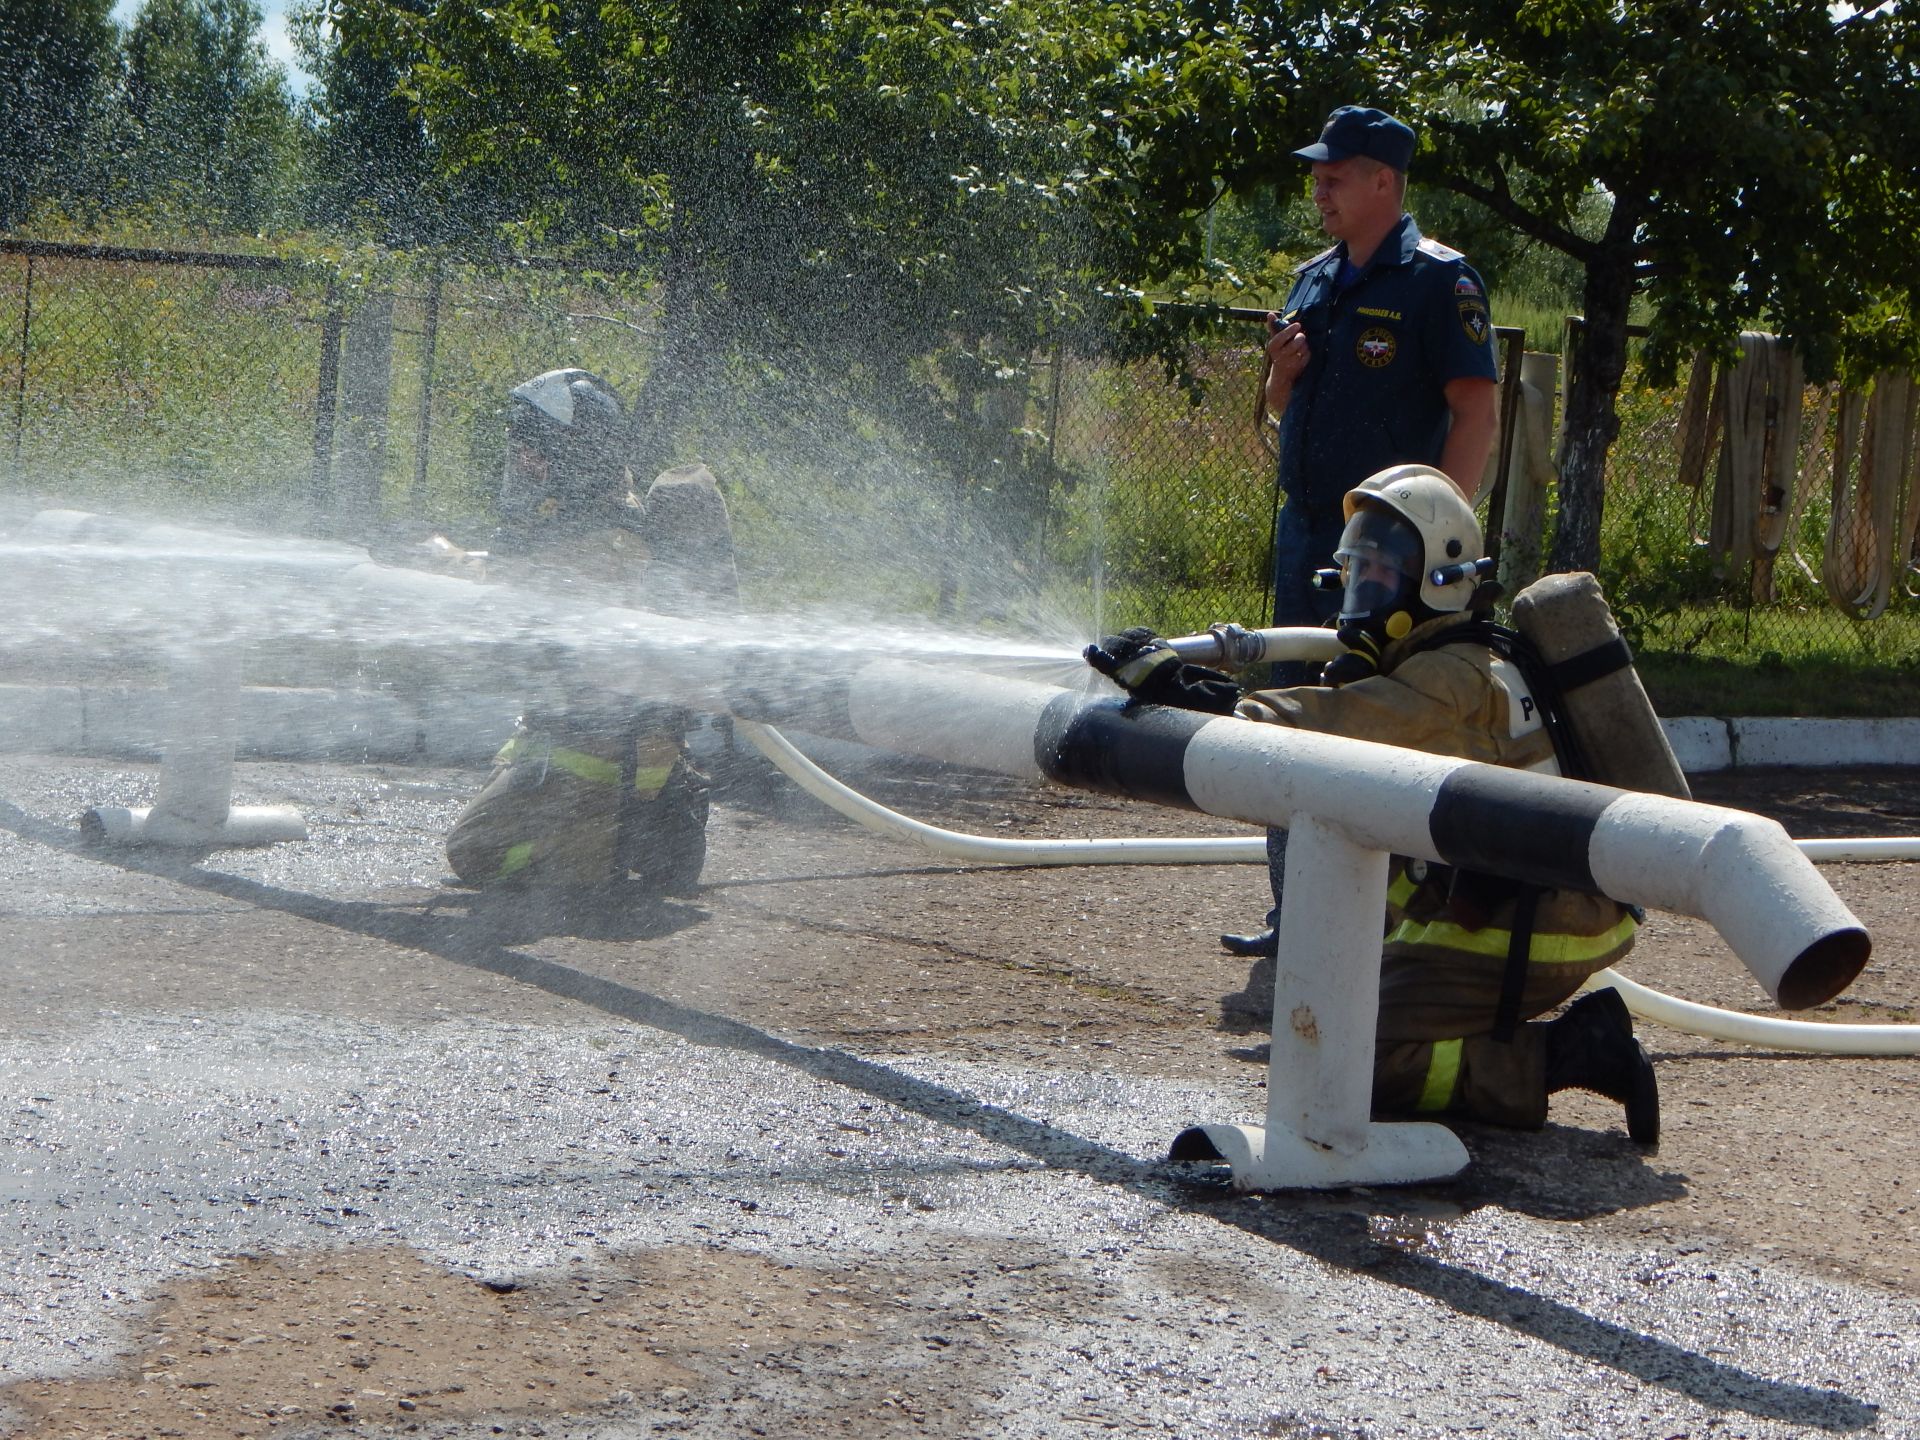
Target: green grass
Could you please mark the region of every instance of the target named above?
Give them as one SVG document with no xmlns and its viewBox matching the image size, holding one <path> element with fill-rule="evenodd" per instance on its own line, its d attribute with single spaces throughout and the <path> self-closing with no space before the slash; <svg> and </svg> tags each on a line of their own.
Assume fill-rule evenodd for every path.
<svg viewBox="0 0 1920 1440">
<path fill-rule="evenodd" d="M 1832 660 L 1736 660 L 1718 657 L 1701 658 L 1644 652 L 1637 657 L 1637 668 L 1657 712 L 1663 715 L 1871 717 L 1910 716 L 1920 709 L 1920 666 L 1877 667 Z"/>
</svg>

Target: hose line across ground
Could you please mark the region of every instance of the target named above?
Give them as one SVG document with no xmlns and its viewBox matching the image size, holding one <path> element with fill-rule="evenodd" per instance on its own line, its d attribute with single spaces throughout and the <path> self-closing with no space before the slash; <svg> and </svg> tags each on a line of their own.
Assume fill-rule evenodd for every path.
<svg viewBox="0 0 1920 1440">
<path fill-rule="evenodd" d="M 1026 840 L 972 835 L 937 827 L 906 817 L 856 792 L 820 768 L 773 727 L 736 718 L 734 728 L 784 774 L 835 811 L 872 830 L 917 844 L 949 859 L 1002 865 L 1185 864 L 1265 863 L 1265 836 L 1056 840 Z M 1635 1014 L 1685 1033 L 1771 1048 L 1840 1055 L 1895 1056 L 1920 1054 L 1920 1024 L 1858 1025 L 1800 1021 L 1727 1011 L 1666 995 L 1605 969 L 1591 978 L 1587 988 L 1614 987 Z M 1920 836 L 1888 839 L 1803 840 L 1795 843 L 1815 862 L 1920 860 Z"/>
</svg>

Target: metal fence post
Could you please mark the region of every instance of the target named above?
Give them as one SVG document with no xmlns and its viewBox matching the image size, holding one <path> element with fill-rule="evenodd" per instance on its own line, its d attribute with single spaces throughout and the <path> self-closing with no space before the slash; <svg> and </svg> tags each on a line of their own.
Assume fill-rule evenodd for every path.
<svg viewBox="0 0 1920 1440">
<path fill-rule="evenodd" d="M 417 420 L 413 482 L 408 507 L 416 519 L 425 493 L 428 466 L 434 374 L 436 355 L 438 322 L 443 280 L 443 260 L 436 255 L 430 277 L 421 348 L 421 378 Z"/>
<path fill-rule="evenodd" d="M 13 466 L 16 474 L 20 472 L 24 426 L 24 415 L 29 347 L 34 265 L 34 255 L 27 253 L 19 349 L 19 366 L 16 393 L 16 413 L 12 452 Z"/>
<path fill-rule="evenodd" d="M 1514 425 L 1520 402 L 1525 335 L 1524 330 L 1498 327 L 1496 333 L 1504 348 L 1501 366 L 1501 382 L 1498 461 L 1489 497 L 1485 537 L 1486 554 L 1498 563 L 1504 525 L 1509 476 L 1514 450 Z"/>
<path fill-rule="evenodd" d="M 379 524 L 389 428 L 391 394 L 394 294 L 389 290 L 362 289 L 345 321 L 340 347 L 338 421 L 335 432 L 334 505 L 336 520 L 348 535 L 367 535 Z"/>
<path fill-rule="evenodd" d="M 313 469 L 310 490 L 310 506 L 316 516 L 331 512 L 333 497 L 332 474 L 332 454 L 338 391 L 340 351 L 344 318 L 337 285 L 329 284 L 326 293 L 326 313 L 322 330 L 317 387 Z"/>
</svg>

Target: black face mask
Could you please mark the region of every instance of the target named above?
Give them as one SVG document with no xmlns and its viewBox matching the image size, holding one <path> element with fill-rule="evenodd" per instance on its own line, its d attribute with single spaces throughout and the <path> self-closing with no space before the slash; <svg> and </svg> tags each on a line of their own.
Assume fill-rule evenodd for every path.
<svg viewBox="0 0 1920 1440">
<path fill-rule="evenodd" d="M 1340 563 L 1345 584 L 1340 623 L 1371 628 L 1388 625 L 1393 616 L 1405 613 L 1410 619 L 1419 607 L 1424 549 L 1419 533 L 1409 521 L 1387 509 L 1366 505 L 1356 511 L 1343 532 L 1336 558 Z M 1400 638 L 1390 633 L 1383 638 Z"/>
</svg>

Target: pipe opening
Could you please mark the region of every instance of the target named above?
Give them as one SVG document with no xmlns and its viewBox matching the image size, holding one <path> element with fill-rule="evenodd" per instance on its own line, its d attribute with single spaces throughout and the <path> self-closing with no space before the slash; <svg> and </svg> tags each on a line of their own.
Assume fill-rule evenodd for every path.
<svg viewBox="0 0 1920 1440">
<path fill-rule="evenodd" d="M 1168 1160 L 1175 1163 L 1190 1162 L 1219 1162 L 1225 1159 L 1203 1126 L 1194 1126 L 1180 1132 L 1171 1143 Z"/>
<path fill-rule="evenodd" d="M 1847 927 L 1821 937 L 1806 948 L 1788 966 L 1779 983 L 1778 996 L 1780 1005 L 1787 1010 L 1801 1010 L 1824 1004 L 1844 991 L 1860 973 L 1870 956 L 1872 947 L 1869 935 L 1862 927 Z"/>
</svg>

